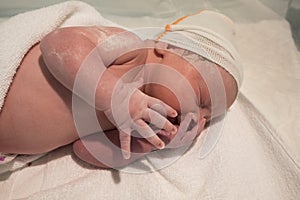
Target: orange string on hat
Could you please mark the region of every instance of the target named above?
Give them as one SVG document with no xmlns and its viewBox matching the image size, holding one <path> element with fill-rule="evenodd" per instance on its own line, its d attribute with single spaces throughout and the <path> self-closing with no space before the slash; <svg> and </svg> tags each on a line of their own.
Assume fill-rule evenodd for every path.
<svg viewBox="0 0 300 200">
<path fill-rule="evenodd" d="M 165 25 L 165 29 L 164 32 L 163 32 L 155 39 L 158 40 L 166 34 L 167 32 L 172 31 L 172 27 L 170 26 L 175 25 L 179 23 L 185 19 L 191 16 L 193 16 L 199 14 L 205 10 L 202 10 L 194 14 L 185 15 L 185 16 L 179 18 L 170 24 Z"/>
</svg>

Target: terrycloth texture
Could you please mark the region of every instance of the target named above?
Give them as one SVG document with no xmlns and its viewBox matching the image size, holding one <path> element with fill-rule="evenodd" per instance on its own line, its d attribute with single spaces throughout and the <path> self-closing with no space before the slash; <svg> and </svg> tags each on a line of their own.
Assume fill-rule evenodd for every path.
<svg viewBox="0 0 300 200">
<path fill-rule="evenodd" d="M 0 24 L 0 102 L 0 113 L 4 103 L 6 95 L 11 84 L 14 76 L 25 54 L 33 45 L 37 43 L 48 33 L 60 27 L 75 26 L 90 26 L 94 25 L 115 26 L 117 25 L 105 19 L 92 7 L 82 2 L 76 1 L 71 1 L 63 3 L 17 15 Z"/>
<path fill-rule="evenodd" d="M 171 24 L 166 25 L 165 32 L 158 37 L 161 41 L 166 42 L 178 47 L 189 50 L 204 57 L 221 66 L 233 76 L 239 88 L 242 82 L 243 76 L 241 61 L 236 49 L 234 36 L 235 36 L 234 24 L 230 19 L 223 14 L 207 10 L 205 10 L 193 15 L 188 15 L 182 18 L 180 18 Z"/>
<path fill-rule="evenodd" d="M 7 161 L 2 163 L 0 161 L 0 174 L 7 172 L 14 171 L 18 169 L 20 169 L 27 166 L 29 163 L 45 155 L 46 154 L 28 155 L 17 155 L 15 154 L 10 157 L 7 157 Z"/>
<path fill-rule="evenodd" d="M 5 163 L 9 162 L 14 159 L 17 155 L 18 154 L 12 154 L 4 153 L 0 152 L 0 169 L 1 167 L 1 165 L 5 164 Z M 1 169 L 0 170 L 0 174 L 1 173 Z"/>
<path fill-rule="evenodd" d="M 172 165 L 154 173 L 134 174 L 119 172 L 112 170 L 98 170 L 78 160 L 71 152 L 70 146 L 59 149 L 36 161 L 30 166 L 12 174 L 6 182 L 0 182 L 0 199 L 14 199 L 27 197 L 27 199 L 129 199 L 133 200 L 144 199 L 176 199 L 180 200 L 201 199 L 229 199 L 262 199 L 266 200 L 297 199 L 300 195 L 300 170 L 298 166 L 283 147 L 275 132 L 268 123 L 244 96 L 240 95 L 238 100 L 227 116 L 222 135 L 214 151 L 203 160 L 198 159 L 200 147 L 207 132 L 203 133 L 193 148 Z M 130 168 L 145 169 L 153 167 L 154 163 L 150 160 L 145 159 Z"/>
</svg>

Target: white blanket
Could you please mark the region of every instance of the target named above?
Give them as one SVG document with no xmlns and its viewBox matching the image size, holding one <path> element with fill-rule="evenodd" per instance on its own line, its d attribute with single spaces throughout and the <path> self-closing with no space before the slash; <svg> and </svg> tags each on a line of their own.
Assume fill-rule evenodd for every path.
<svg viewBox="0 0 300 200">
<path fill-rule="evenodd" d="M 209 156 L 202 160 L 198 159 L 199 152 L 205 133 L 189 151 L 174 164 L 161 170 L 152 173 L 136 174 L 120 172 L 113 170 L 100 170 L 83 163 L 74 156 L 70 146 L 59 149 L 34 162 L 31 166 L 11 174 L 7 180 L 0 183 L 0 199 L 16 199 L 20 198 L 37 199 L 153 199 L 202 199 L 262 199 L 266 200 L 297 199 L 300 195 L 300 171 L 299 167 L 290 156 L 279 140 L 276 133 L 245 97 L 241 94 L 238 100 L 227 116 L 226 122 L 220 139 L 216 147 Z M 147 158 L 126 168 L 130 170 L 134 168 L 142 170 L 153 167 L 153 159 Z"/>
<path fill-rule="evenodd" d="M 32 199 L 181 199 L 273 199 L 297 199 L 300 195 L 300 169 L 293 154 L 278 134 L 244 96 L 241 94 L 238 100 L 227 115 L 226 122 L 222 130 L 222 134 L 216 147 L 210 155 L 201 160 L 199 158 L 199 150 L 204 141 L 207 131 L 203 133 L 194 146 L 182 157 L 172 165 L 159 171 L 151 173 L 135 174 L 120 172 L 113 170 L 101 170 L 84 163 L 75 157 L 70 146 L 64 147 L 50 153 L 26 167 L 13 173 L 7 173 L 0 176 L 0 199 L 17 199 L 21 198 Z M 264 32 L 268 21 L 264 24 L 240 25 L 237 30 L 239 38 L 238 44 L 243 56 L 248 62 L 245 66 L 259 65 L 264 60 L 257 60 L 252 56 L 257 55 L 254 47 L 259 47 L 258 43 L 263 42 L 265 46 L 272 45 L 277 41 L 270 40 L 248 41 L 241 36 L 246 34 L 259 39 L 259 31 Z M 126 170 L 138 169 L 142 171 L 154 166 L 157 159 L 153 156 L 149 156 L 139 162 L 125 168 Z M 273 61 L 266 52 L 265 59 L 271 64 L 276 64 L 277 60 Z M 245 91 L 249 90 L 251 85 L 246 84 L 252 81 L 246 76 Z M 249 96 L 255 97 L 255 92 L 248 92 Z M 254 29 L 257 33 L 251 33 Z M 295 66 L 292 62 L 288 64 Z"/>
<path fill-rule="evenodd" d="M 0 25 L 0 80 L 0 113 L 4 102 L 6 94 L 12 81 L 16 71 L 26 53 L 32 46 L 38 42 L 48 33 L 59 27 L 76 26 L 92 26 L 90 25 L 116 26 L 117 25 L 104 18 L 92 7 L 87 4 L 77 1 L 71 1 L 69 2 L 63 3 L 21 14 L 11 18 Z"/>
</svg>

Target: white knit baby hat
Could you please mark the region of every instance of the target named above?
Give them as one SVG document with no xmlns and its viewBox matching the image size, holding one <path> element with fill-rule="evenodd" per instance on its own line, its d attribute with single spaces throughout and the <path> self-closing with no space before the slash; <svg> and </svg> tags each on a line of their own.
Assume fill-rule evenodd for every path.
<svg viewBox="0 0 300 200">
<path fill-rule="evenodd" d="M 242 82 L 243 76 L 242 65 L 241 67 L 240 59 L 235 46 L 234 37 L 235 34 L 233 21 L 226 16 L 220 13 L 215 12 L 213 11 L 205 10 L 196 14 L 184 16 L 185 17 L 180 18 L 171 24 L 165 25 L 165 31 L 159 35 L 157 39 L 167 43 L 193 52 L 204 57 L 209 60 L 221 66 L 233 76 L 236 81 L 239 88 L 240 88 Z"/>
</svg>

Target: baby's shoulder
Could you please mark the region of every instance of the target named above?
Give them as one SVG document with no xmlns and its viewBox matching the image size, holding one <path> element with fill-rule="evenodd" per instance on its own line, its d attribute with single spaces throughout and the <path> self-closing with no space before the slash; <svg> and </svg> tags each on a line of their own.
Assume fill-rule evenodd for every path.
<svg viewBox="0 0 300 200">
<path fill-rule="evenodd" d="M 86 38 L 91 42 L 96 45 L 105 41 L 109 38 L 113 37 L 111 36 L 122 38 L 126 38 L 127 42 L 129 40 L 136 42 L 140 42 L 141 40 L 137 35 L 129 31 L 119 27 L 96 26 L 95 26 L 80 26 L 76 27 L 66 27 L 58 29 L 54 32 L 56 32 L 63 35 L 67 37 L 70 36 L 71 38 L 80 36 Z"/>
</svg>

